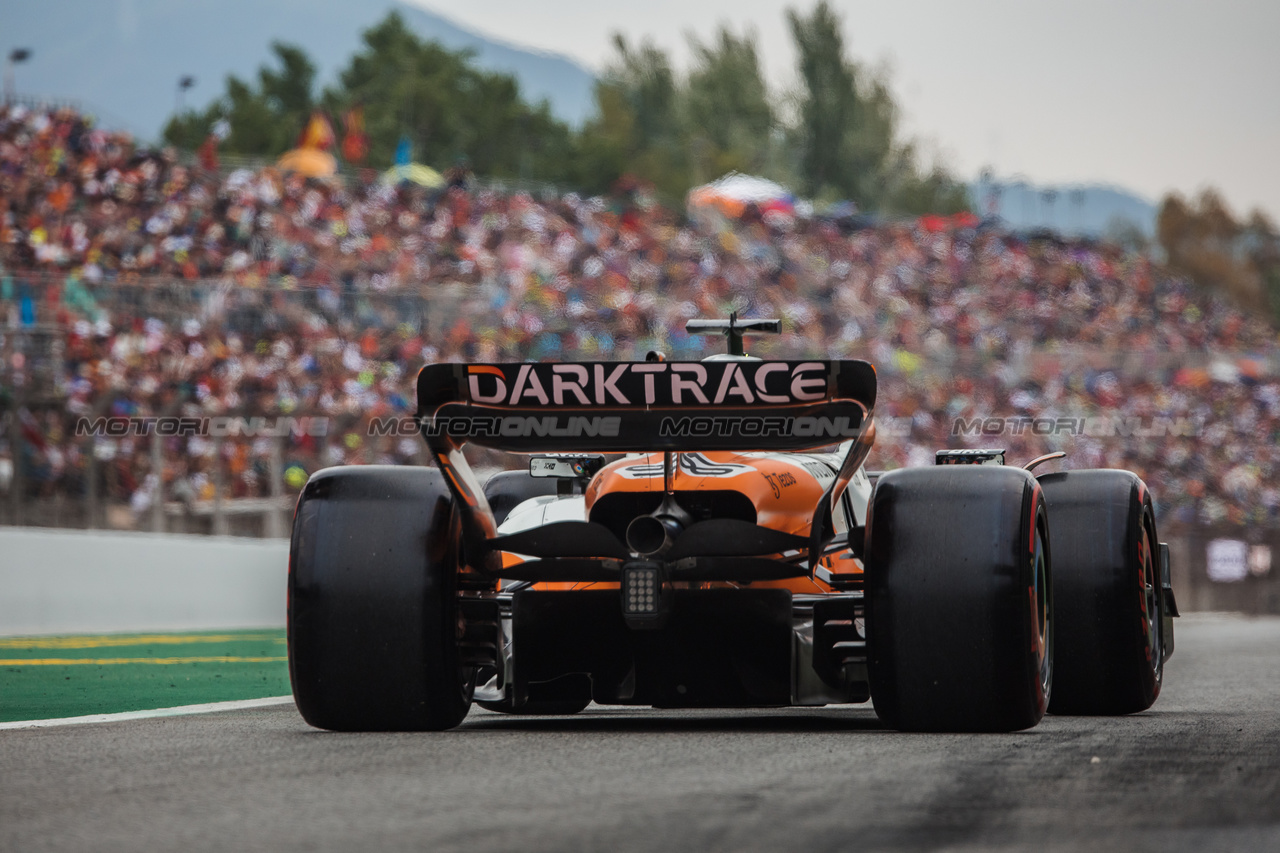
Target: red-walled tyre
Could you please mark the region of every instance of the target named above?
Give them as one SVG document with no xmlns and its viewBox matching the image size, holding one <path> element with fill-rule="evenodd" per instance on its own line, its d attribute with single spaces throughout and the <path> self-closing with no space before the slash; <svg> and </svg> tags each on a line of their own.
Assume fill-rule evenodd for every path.
<svg viewBox="0 0 1280 853">
<path fill-rule="evenodd" d="M 313 475 L 303 490 L 295 515 L 289 563 L 288 644 L 290 672 L 295 700 L 304 719 L 315 727 L 341 731 L 442 730 L 458 725 L 470 709 L 475 670 L 460 665 L 458 636 L 457 571 L 452 499 L 437 470 L 417 467 L 349 466 L 322 470 Z"/>
<path fill-rule="evenodd" d="M 1164 658 L 1161 632 L 1165 605 L 1161 582 L 1157 532 L 1150 494 L 1144 483 L 1133 473 L 1120 470 L 1083 470 L 1043 475 L 1039 478 L 1048 506 L 1054 550 L 1054 592 L 1058 618 L 1054 690 L 1050 711 L 1056 714 L 1095 715 L 1123 715 L 1148 709 L 1160 693 Z"/>
<path fill-rule="evenodd" d="M 866 614 L 870 690 L 876 713 L 889 726 L 900 730 L 965 732 L 1021 730 L 1036 725 L 1044 715 L 1054 683 L 1054 609 L 1047 514 L 1035 478 L 1021 469 L 1001 466 L 956 465 L 893 471 L 880 476 L 871 498 L 867 525 Z"/>
</svg>

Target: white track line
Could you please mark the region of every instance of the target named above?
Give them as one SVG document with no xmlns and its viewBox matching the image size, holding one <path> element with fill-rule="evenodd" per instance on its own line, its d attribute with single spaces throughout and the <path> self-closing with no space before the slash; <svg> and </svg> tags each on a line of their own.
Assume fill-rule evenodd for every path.
<svg viewBox="0 0 1280 853">
<path fill-rule="evenodd" d="M 144 719 L 191 715 L 293 704 L 294 700 L 292 696 L 275 697 L 197 704 L 159 709 L 37 720 L 0 722 L 0 730 L 48 727 L 115 722 Z"/>
</svg>

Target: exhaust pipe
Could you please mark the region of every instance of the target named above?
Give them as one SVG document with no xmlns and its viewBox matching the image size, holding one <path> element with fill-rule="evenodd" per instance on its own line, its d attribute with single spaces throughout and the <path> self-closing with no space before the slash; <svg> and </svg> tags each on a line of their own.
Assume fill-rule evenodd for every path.
<svg viewBox="0 0 1280 853">
<path fill-rule="evenodd" d="M 636 517 L 628 526 L 625 536 L 628 547 L 635 552 L 645 557 L 660 556 L 670 550 L 676 539 L 692 520 L 686 511 L 677 504 L 671 495 L 667 495 L 660 506 L 652 514 Z"/>
<path fill-rule="evenodd" d="M 626 540 L 629 548 L 642 556 L 649 557 L 669 550 L 674 543 L 675 539 L 684 528 L 678 520 L 670 516 L 660 516 L 649 515 L 636 518 L 629 525 L 626 531 Z"/>
</svg>

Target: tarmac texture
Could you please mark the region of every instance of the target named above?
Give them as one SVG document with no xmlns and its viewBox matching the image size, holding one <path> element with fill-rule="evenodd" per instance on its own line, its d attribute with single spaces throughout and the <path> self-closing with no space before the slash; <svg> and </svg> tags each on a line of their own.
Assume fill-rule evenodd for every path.
<svg viewBox="0 0 1280 853">
<path fill-rule="evenodd" d="M 1036 729 L 1008 735 L 911 735 L 884 730 L 869 706 L 743 711 L 668 711 L 592 707 L 576 717 L 521 718 L 474 711 L 459 729 L 440 734 L 336 734 L 310 729 L 291 706 L 124 722 L 0 731 L 0 851 L 228 850 L 707 851 L 1042 850 L 1213 851 L 1280 850 L 1280 620 L 1193 615 L 1180 620 L 1163 694 L 1150 711 L 1125 718 L 1048 717 Z"/>
</svg>

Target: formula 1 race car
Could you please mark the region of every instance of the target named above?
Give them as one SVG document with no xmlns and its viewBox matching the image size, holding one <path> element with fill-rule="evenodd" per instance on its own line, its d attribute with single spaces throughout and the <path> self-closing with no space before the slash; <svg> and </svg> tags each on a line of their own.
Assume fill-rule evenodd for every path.
<svg viewBox="0 0 1280 853">
<path fill-rule="evenodd" d="M 289 564 L 288 649 L 294 697 L 307 723 L 332 730 L 443 730 L 460 724 L 472 704 L 514 714 L 570 714 L 594 703 L 664 707 L 749 707 L 871 702 L 885 725 L 902 730 L 1009 731 L 1035 726 L 1045 713 L 1124 714 L 1149 708 L 1159 693 L 1164 663 L 1174 648 L 1167 547 L 1158 542 L 1151 496 L 1137 475 L 1114 469 L 1035 474 L 1006 464 L 1001 450 L 940 450 L 936 466 L 870 474 L 863 467 L 874 440 L 875 370 L 865 361 L 764 361 L 743 355 L 742 335 L 780 330 L 778 320 L 726 321 L 690 321 L 689 332 L 726 335 L 730 352 L 698 362 L 672 362 L 653 352 L 644 363 L 429 364 L 418 376 L 418 420 L 437 467 L 350 466 L 321 470 L 310 478 L 296 505 Z M 530 455 L 529 470 L 497 473 L 482 488 L 461 452 L 465 443 Z"/>
</svg>

